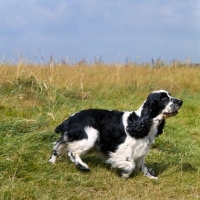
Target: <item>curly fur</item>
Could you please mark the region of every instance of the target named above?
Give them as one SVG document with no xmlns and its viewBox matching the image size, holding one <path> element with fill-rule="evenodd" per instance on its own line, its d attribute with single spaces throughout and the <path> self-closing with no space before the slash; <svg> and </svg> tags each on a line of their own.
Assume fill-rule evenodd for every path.
<svg viewBox="0 0 200 200">
<path fill-rule="evenodd" d="M 79 168 L 83 170 L 89 170 L 88 165 L 81 160 L 80 156 L 85 153 L 94 148 L 104 153 L 107 157 L 107 162 L 113 167 L 120 169 L 122 177 L 127 178 L 129 177 L 133 170 L 137 169 L 137 168 L 142 170 L 145 176 L 156 179 L 152 170 L 148 169 L 144 161 L 146 155 L 150 149 L 150 145 L 154 142 L 154 138 L 162 133 L 165 125 L 165 115 L 172 116 L 182 105 L 182 101 L 171 96 L 167 91 L 161 90 L 150 93 L 147 99 L 137 111 L 128 112 L 113 110 L 113 111 L 98 109 L 93 109 L 83 110 L 70 116 L 69 118 L 56 127 L 55 132 L 57 133 L 61 133 L 61 138 L 55 144 L 53 148 L 53 152 L 48 162 L 55 163 L 57 156 L 59 156 L 63 150 L 67 153 L 73 163 Z"/>
<path fill-rule="evenodd" d="M 149 133 L 152 122 L 152 117 L 151 119 L 148 115 L 143 117 L 139 117 L 134 113 L 133 113 L 129 116 L 128 120 L 128 124 L 126 128 L 126 130 L 129 134 L 131 136 L 135 138 L 135 139 L 142 138 L 148 135 L 148 133 Z"/>
</svg>

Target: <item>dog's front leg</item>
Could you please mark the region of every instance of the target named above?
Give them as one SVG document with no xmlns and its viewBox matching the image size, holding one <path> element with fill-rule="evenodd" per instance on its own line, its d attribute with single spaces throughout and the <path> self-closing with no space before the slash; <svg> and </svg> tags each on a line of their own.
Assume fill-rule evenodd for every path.
<svg viewBox="0 0 200 200">
<path fill-rule="evenodd" d="M 157 179 L 159 178 L 155 176 L 155 172 L 150 168 L 147 167 L 145 163 L 144 162 L 141 168 L 141 170 L 144 174 L 146 176 L 151 179 L 159 180 Z"/>
<path fill-rule="evenodd" d="M 141 170 L 145 176 L 150 177 L 148 178 L 152 179 L 158 180 L 158 177 L 155 176 L 155 171 L 154 173 L 153 169 L 147 167 L 145 163 L 145 156 L 140 157 L 139 160 L 138 158 L 136 162 L 137 164 L 137 168 Z"/>
</svg>

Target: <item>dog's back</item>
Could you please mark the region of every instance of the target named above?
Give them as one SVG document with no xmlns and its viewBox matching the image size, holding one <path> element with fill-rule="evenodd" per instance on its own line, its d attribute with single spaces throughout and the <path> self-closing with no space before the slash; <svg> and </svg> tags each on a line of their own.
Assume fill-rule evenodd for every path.
<svg viewBox="0 0 200 200">
<path fill-rule="evenodd" d="M 124 129 L 123 122 L 122 124 L 123 116 L 124 112 L 118 111 L 113 111 L 97 109 L 90 109 L 86 110 L 83 110 L 71 116 L 66 120 L 62 123 L 56 127 L 55 132 L 58 133 L 62 133 L 63 137 L 68 138 L 68 142 L 78 141 L 79 140 L 88 139 L 88 134 L 90 134 L 89 130 L 87 129 L 91 128 L 95 129 L 98 134 L 98 139 L 95 144 L 102 152 L 107 154 L 108 152 L 113 151 L 115 150 L 117 145 L 119 145 L 119 143 L 123 142 L 126 135 Z"/>
</svg>

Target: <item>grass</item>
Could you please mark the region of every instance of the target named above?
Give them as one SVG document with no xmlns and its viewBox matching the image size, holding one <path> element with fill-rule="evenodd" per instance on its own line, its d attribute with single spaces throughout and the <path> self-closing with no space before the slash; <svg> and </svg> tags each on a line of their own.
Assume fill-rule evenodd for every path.
<svg viewBox="0 0 200 200">
<path fill-rule="evenodd" d="M 71 66 L 56 65 L 52 66 L 31 66 L 20 63 L 15 66 L 0 64 L 0 75 L 0 148 L 0 199 L 4 200 L 11 199 L 60 199 L 84 200 L 89 199 L 115 199 L 119 200 L 138 199 L 180 199 L 200 199 L 200 137 L 199 133 L 200 127 L 199 119 L 200 115 L 199 93 L 200 67 L 189 67 L 184 65 L 178 66 L 151 67 L 147 66 L 125 66 L 113 64 L 109 65 L 98 63 L 88 66 L 84 64 L 78 64 Z M 54 131 L 56 125 L 73 113 L 81 109 L 90 108 L 100 108 L 126 110 L 136 110 L 146 98 L 150 92 L 161 88 L 170 91 L 174 96 L 183 99 L 184 103 L 179 113 L 176 117 L 168 119 L 164 133 L 155 142 L 146 159 L 148 165 L 154 168 L 159 177 L 159 181 L 149 180 L 140 173 L 136 173 L 126 180 L 119 177 L 114 169 L 111 169 L 103 163 L 99 157 L 92 153 L 84 156 L 83 160 L 90 166 L 92 172 L 86 173 L 80 171 L 71 163 L 67 157 L 60 157 L 55 165 L 50 165 L 48 161 L 52 148 L 52 143 L 60 137 Z"/>
</svg>

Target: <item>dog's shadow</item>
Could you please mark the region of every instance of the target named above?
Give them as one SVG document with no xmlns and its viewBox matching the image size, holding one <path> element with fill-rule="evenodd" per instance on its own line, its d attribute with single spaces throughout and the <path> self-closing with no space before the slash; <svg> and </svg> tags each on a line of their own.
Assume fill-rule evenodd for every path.
<svg viewBox="0 0 200 200">
<path fill-rule="evenodd" d="M 168 167 L 169 169 L 169 164 L 165 163 L 151 162 L 147 162 L 148 169 L 149 168 L 153 169 L 153 171 L 154 171 L 156 176 L 158 176 L 163 173 L 167 170 Z"/>
<path fill-rule="evenodd" d="M 167 163 L 159 162 L 161 163 L 156 162 L 152 163 L 154 162 L 147 162 L 147 166 L 150 168 L 152 168 L 155 172 L 156 176 L 158 176 L 164 173 L 165 173 L 168 169 L 169 173 L 174 173 L 182 171 L 183 172 L 195 172 L 199 170 L 193 166 L 191 165 L 193 164 L 186 162 L 182 162 L 184 163 L 177 162 L 177 164 L 168 163 L 166 162 Z"/>
<path fill-rule="evenodd" d="M 188 172 L 191 171 L 197 171 L 197 169 L 191 165 L 192 164 L 186 162 L 182 163 L 178 163 L 173 165 L 172 163 L 164 162 L 155 162 L 147 161 L 147 167 L 152 169 L 155 173 L 155 176 L 159 176 L 166 172 L 167 169 L 171 168 L 170 173 L 173 173 L 181 170 L 184 171 Z M 108 170 L 112 170 L 112 171 L 120 176 L 121 176 L 121 171 L 117 169 L 112 169 L 110 164 L 107 164 L 106 161 L 106 157 L 101 154 L 91 153 L 88 154 L 83 156 L 82 158 L 84 162 L 88 164 L 91 170 L 93 170 L 96 168 L 103 168 Z M 130 178 L 133 178 L 137 176 L 141 173 L 143 173 L 139 170 L 135 170 L 131 175 Z M 84 172 L 89 172 L 90 171 L 80 170 Z M 68 158 L 66 159 L 70 162 L 68 159 L 70 158 Z"/>
<path fill-rule="evenodd" d="M 94 153 L 92 152 L 86 155 L 82 155 L 84 156 L 82 158 L 84 162 L 88 164 L 91 168 L 98 167 L 108 167 L 108 165 L 106 163 L 106 156 L 102 155 L 104 154 L 98 153 Z"/>
<path fill-rule="evenodd" d="M 114 169 L 110 166 L 112 165 L 106 163 L 106 157 L 102 157 L 102 155 L 90 154 L 88 154 L 83 156 L 83 161 L 87 163 L 90 166 L 91 170 L 95 168 L 103 168 L 108 170 L 112 170 L 113 172 L 118 174 L 120 177 L 122 171 L 118 169 Z M 156 176 L 160 176 L 158 175 L 161 174 L 170 166 L 166 163 L 166 164 L 154 162 L 148 162 L 147 165 L 148 168 L 152 168 L 155 172 Z M 139 170 L 134 170 L 130 177 L 136 177 L 139 173 L 143 173 Z"/>
</svg>

